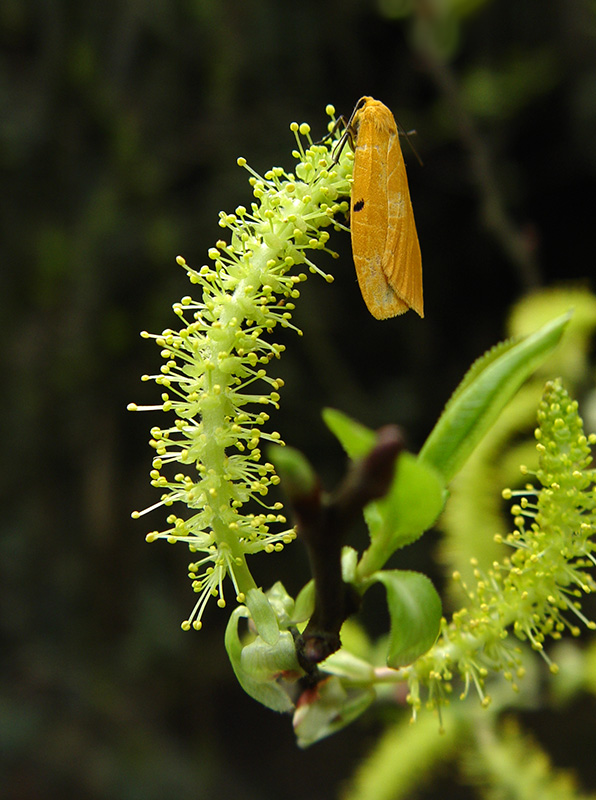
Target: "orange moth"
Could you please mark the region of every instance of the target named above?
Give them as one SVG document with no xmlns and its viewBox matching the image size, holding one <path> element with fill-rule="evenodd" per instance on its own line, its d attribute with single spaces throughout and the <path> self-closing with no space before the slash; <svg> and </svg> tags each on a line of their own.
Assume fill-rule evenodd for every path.
<svg viewBox="0 0 596 800">
<path fill-rule="evenodd" d="M 348 123 L 346 134 L 354 149 L 354 163 L 350 221 L 352 248 L 359 286 L 364 300 L 371 314 L 378 319 L 386 319 L 403 313 L 412 308 L 423 318 L 423 296 L 421 255 L 409 190 L 405 166 L 394 116 L 384 104 L 366 95 L 359 100 Z"/>
</svg>

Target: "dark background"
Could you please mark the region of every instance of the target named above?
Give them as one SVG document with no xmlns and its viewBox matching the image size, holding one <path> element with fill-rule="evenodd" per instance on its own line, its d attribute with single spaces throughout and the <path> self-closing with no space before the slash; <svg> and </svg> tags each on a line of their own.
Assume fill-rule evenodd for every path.
<svg viewBox="0 0 596 800">
<path fill-rule="evenodd" d="M 151 454 L 146 442 L 160 415 L 130 415 L 126 403 L 155 401 L 159 390 L 138 380 L 160 364 L 158 350 L 137 335 L 176 324 L 170 305 L 191 290 L 175 255 L 198 267 L 220 234 L 217 213 L 251 201 L 246 172 L 235 165 L 240 154 L 260 173 L 277 164 L 292 169 L 290 121 L 309 121 L 316 136 L 325 132 L 327 102 L 346 115 L 363 93 L 385 101 L 405 128 L 416 128 L 415 144 L 425 163 L 422 169 L 405 149 L 425 272 L 425 321 L 412 314 L 380 324 L 369 315 L 358 292 L 346 233 L 331 237 L 342 258 L 317 260 L 337 277 L 331 287 L 313 275 L 304 288 L 294 319 L 305 335 L 278 334 L 289 349 L 276 367 L 286 385 L 274 424 L 287 442 L 304 450 L 330 486 L 343 469 L 342 453 L 319 419 L 322 405 L 335 405 L 372 426 L 396 420 L 406 428 L 411 449 L 417 450 L 469 362 L 503 336 L 506 311 L 527 289 L 569 279 L 589 284 L 593 273 L 596 152 L 596 9 L 589 0 L 507 0 L 451 2 L 337 0 L 287 3 L 272 0 L 162 0 L 86 3 L 75 0 L 3 0 L 0 6 L 0 298 L 3 324 L 2 361 L 3 528 L 0 540 L 0 749 L 3 797 L 117 800 L 176 798 L 331 798 L 380 730 L 373 715 L 304 753 L 296 749 L 289 719 L 270 713 L 241 692 L 224 652 L 222 638 L 228 612 L 209 608 L 202 633 L 182 633 L 179 626 L 195 602 L 185 572 L 189 554 L 181 547 L 144 543 L 146 530 L 162 526 L 161 512 L 133 523 L 129 513 L 158 499 L 148 483 Z M 262 556 L 254 570 L 265 587 L 280 575 L 293 592 L 309 577 L 299 543 L 280 556 Z M 573 748 L 555 758 L 574 764 Z M 582 779 L 596 789 L 593 767 Z"/>
</svg>

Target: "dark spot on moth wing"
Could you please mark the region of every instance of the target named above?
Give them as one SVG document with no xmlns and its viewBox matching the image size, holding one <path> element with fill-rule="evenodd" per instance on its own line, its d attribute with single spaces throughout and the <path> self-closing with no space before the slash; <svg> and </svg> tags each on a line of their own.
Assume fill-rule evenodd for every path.
<svg viewBox="0 0 596 800">
<path fill-rule="evenodd" d="M 360 199 L 353 204 L 353 212 L 357 212 L 363 209 L 365 203 L 364 199 Z"/>
</svg>

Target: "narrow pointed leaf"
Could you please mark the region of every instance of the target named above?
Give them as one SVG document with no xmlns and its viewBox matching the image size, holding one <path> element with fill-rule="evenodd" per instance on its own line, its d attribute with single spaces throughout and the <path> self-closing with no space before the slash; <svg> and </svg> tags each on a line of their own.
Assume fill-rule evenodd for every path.
<svg viewBox="0 0 596 800">
<path fill-rule="evenodd" d="M 324 421 L 327 426 L 340 442 L 346 453 L 350 459 L 357 459 L 362 458 L 368 454 L 375 444 L 376 438 L 376 433 L 337 409 L 325 408 L 322 413 Z"/>
<path fill-rule="evenodd" d="M 251 617 L 259 634 L 266 643 L 274 646 L 278 640 L 280 634 L 278 621 L 274 611 L 267 598 L 261 589 L 257 588 L 253 588 L 248 591 L 246 598 L 246 604 L 250 612 Z"/>
<path fill-rule="evenodd" d="M 461 467 L 485 433 L 492 425 L 502 410 L 524 382 L 557 345 L 573 312 L 569 312 L 548 323 L 532 334 L 521 339 L 505 342 L 498 345 L 475 362 L 449 401 L 442 415 L 426 441 L 419 455 L 421 461 L 432 466 L 449 482 Z"/>
<path fill-rule="evenodd" d="M 315 602 L 315 591 L 314 580 L 310 580 L 301 590 L 296 599 L 292 620 L 293 624 L 307 621 L 313 613 Z"/>
</svg>

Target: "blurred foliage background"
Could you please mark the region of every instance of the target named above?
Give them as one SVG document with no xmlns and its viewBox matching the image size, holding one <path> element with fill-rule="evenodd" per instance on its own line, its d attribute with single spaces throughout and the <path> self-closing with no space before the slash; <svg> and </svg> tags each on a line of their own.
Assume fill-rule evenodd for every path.
<svg viewBox="0 0 596 800">
<path fill-rule="evenodd" d="M 389 105 L 404 128 L 415 128 L 424 169 L 405 150 L 425 272 L 425 321 L 412 314 L 379 324 L 369 316 L 357 289 L 347 234 L 331 237 L 341 259 L 319 263 L 337 276 L 333 286 L 311 276 L 294 315 L 305 336 L 284 335 L 287 352 L 276 367 L 287 383 L 275 424 L 285 441 L 304 450 L 330 486 L 343 471 L 343 456 L 320 420 L 320 407 L 333 404 L 371 426 L 396 421 L 405 426 L 412 451 L 417 450 L 470 361 L 502 337 L 507 309 L 525 292 L 565 280 L 589 284 L 594 272 L 594 192 L 596 184 L 596 4 L 591 0 L 338 0 L 283 3 L 273 0 L 110 0 L 97 4 L 67 0 L 4 0 L 0 6 L 0 299 L 3 323 L 3 509 L 0 548 L 1 653 L 0 714 L 0 775 L 3 797 L 119 800 L 177 798 L 331 798 L 373 741 L 381 723 L 373 716 L 303 753 L 296 748 L 288 719 L 274 715 L 242 694 L 225 655 L 221 638 L 228 612 L 210 607 L 202 633 L 183 633 L 179 626 L 194 602 L 185 573 L 188 556 L 183 547 L 144 544 L 146 530 L 161 526 L 161 517 L 132 522 L 129 513 L 157 500 L 148 482 L 151 454 L 146 442 L 157 416 L 126 414 L 126 403 L 155 401 L 157 389 L 138 380 L 160 364 L 158 351 L 138 336 L 140 330 L 160 331 L 176 322 L 169 306 L 190 290 L 175 255 L 199 266 L 219 234 L 217 213 L 251 201 L 246 173 L 235 165 L 240 154 L 260 173 L 277 164 L 292 169 L 290 121 L 310 121 L 315 136 L 325 133 L 327 102 L 348 115 L 359 96 L 369 93 Z M 560 719 L 551 745 L 560 764 L 578 766 L 584 785 L 596 789 L 596 768 L 583 722 L 593 727 L 594 707 L 583 707 L 564 736 Z M 264 587 L 280 576 L 293 592 L 308 578 L 305 559 L 298 543 L 281 555 L 262 558 L 257 570 Z M 439 796 L 467 796 L 445 765 Z"/>
</svg>

